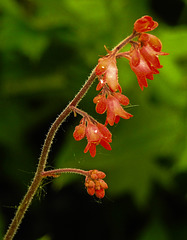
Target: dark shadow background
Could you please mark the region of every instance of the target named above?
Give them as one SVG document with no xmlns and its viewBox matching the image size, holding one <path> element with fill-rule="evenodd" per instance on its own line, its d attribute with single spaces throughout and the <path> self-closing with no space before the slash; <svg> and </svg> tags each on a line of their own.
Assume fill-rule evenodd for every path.
<svg viewBox="0 0 187 240">
<path fill-rule="evenodd" d="M 81 176 L 65 175 L 55 180 L 47 179 L 40 188 L 14 240 L 32 240 L 83 239 L 170 240 L 187 240 L 187 141 L 186 137 L 187 95 L 187 2 L 180 0 L 165 1 L 157 0 L 117 0 L 113 1 L 101 0 L 36 0 L 1 0 L 0 5 L 0 132 L 0 238 L 2 238 L 13 216 L 18 204 L 25 193 L 35 171 L 43 142 L 50 125 L 79 89 L 97 62 L 98 57 L 105 54 L 103 44 L 110 49 L 131 33 L 134 21 L 144 15 L 150 15 L 159 23 L 159 27 L 152 32 L 162 40 L 164 52 L 170 52 L 169 56 L 159 57 L 163 68 L 153 81 L 148 81 L 149 87 L 142 92 L 137 83 L 136 77 L 125 60 L 119 60 L 119 79 L 124 94 L 128 96 L 132 105 L 138 105 L 127 110 L 135 116 L 130 120 L 122 120 L 110 130 L 113 135 L 112 152 L 107 151 L 98 146 L 96 158 L 92 159 L 89 155 L 82 153 L 87 141 L 75 142 L 71 134 L 81 118 L 69 117 L 57 133 L 49 159 L 47 168 L 74 167 L 85 169 L 99 169 L 107 174 L 106 181 L 109 186 L 104 199 L 99 201 L 95 198 L 88 196 L 84 187 L 84 180 Z M 92 101 L 96 94 L 96 81 L 79 106 L 103 123 L 105 118 L 96 114 Z"/>
</svg>

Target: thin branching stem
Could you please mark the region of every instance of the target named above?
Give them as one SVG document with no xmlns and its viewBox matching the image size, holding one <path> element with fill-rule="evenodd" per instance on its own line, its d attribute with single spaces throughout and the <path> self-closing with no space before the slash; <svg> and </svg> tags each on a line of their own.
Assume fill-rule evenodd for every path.
<svg viewBox="0 0 187 240">
<path fill-rule="evenodd" d="M 60 169 L 56 169 L 47 171 L 45 171 L 41 174 L 43 178 L 44 177 L 58 177 L 63 173 L 72 173 L 79 174 L 84 176 L 88 176 L 89 172 L 90 171 L 81 170 L 83 169 L 69 168 L 64 168 Z"/>
<path fill-rule="evenodd" d="M 38 166 L 35 175 L 27 192 L 20 204 L 10 225 L 4 237 L 4 240 L 12 240 L 17 231 L 18 227 L 19 227 L 24 216 L 27 210 L 30 205 L 33 198 L 41 182 L 45 175 L 45 168 L 47 161 L 49 152 L 51 148 L 53 141 L 54 138 L 57 131 L 61 125 L 71 112 L 72 110 L 71 106 L 76 107 L 87 92 L 96 78 L 95 68 L 94 68 L 89 77 L 83 86 L 74 98 L 60 114 L 56 119 L 49 130 L 45 140 L 39 160 Z M 112 54 L 116 55 L 120 50 L 134 38 L 139 35 L 134 31 L 133 32 L 133 33 L 116 46 L 112 51 Z M 47 173 L 46 171 L 46 176 L 48 176 Z"/>
</svg>

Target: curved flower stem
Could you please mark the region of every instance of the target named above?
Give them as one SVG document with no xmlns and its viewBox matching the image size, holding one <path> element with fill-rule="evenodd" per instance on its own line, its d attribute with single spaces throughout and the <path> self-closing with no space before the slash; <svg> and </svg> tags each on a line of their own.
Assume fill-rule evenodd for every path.
<svg viewBox="0 0 187 240">
<path fill-rule="evenodd" d="M 41 175 L 43 176 L 41 177 L 59 177 L 61 173 L 72 173 L 79 174 L 84 176 L 88 176 L 89 175 L 89 171 L 85 171 L 80 169 L 72 168 L 65 168 L 61 169 L 57 169 L 48 171 L 44 171 Z"/>
<path fill-rule="evenodd" d="M 133 33 L 129 36 L 123 40 L 116 46 L 114 47 L 112 51 L 115 56 L 125 45 L 126 45 L 134 38 L 140 35 L 140 33 L 139 33 L 134 30 L 133 29 Z"/>
<path fill-rule="evenodd" d="M 92 84 L 95 78 L 96 78 L 95 69 L 94 69 L 91 74 L 90 76 L 81 89 L 77 94 L 75 97 L 67 106 L 56 119 L 49 130 L 45 140 L 39 160 L 38 166 L 33 180 L 25 196 L 19 206 L 6 234 L 4 238 L 4 240 L 9 240 L 13 239 L 14 236 L 24 216 L 24 215 L 28 208 L 43 178 L 43 176 L 41 175 L 45 168 L 48 157 L 49 151 L 50 151 L 53 140 L 56 133 L 62 123 L 71 112 L 72 111 L 70 107 L 78 105 L 78 104 L 82 98 L 86 93 Z"/>
<path fill-rule="evenodd" d="M 84 96 L 92 84 L 96 77 L 95 68 L 94 68 L 91 74 L 83 86 L 74 98 L 61 113 L 56 119 L 49 130 L 45 140 L 39 160 L 38 166 L 35 175 L 31 184 L 26 194 L 21 202 L 9 227 L 5 236 L 4 235 L 4 240 L 9 240 L 13 239 L 14 235 L 15 235 L 20 224 L 38 188 L 41 182 L 44 177 L 45 176 L 44 171 L 47 161 L 49 152 L 51 148 L 53 140 L 58 129 L 63 122 L 71 112 L 72 111 L 71 107 L 74 106 L 75 108 Z M 112 51 L 112 54 L 116 55 L 120 50 L 134 38 L 139 35 L 138 34 L 137 32 L 133 31 L 133 33 L 116 46 Z"/>
</svg>

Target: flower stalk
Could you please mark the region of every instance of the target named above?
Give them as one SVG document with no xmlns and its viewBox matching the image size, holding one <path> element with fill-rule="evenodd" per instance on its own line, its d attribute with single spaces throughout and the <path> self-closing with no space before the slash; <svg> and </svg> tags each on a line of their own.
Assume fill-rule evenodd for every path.
<svg viewBox="0 0 187 240">
<path fill-rule="evenodd" d="M 152 75 L 158 73 L 157 68 L 162 67 L 159 64 L 158 55 L 167 55 L 161 52 L 161 41 L 149 34 L 145 34 L 144 32 L 153 30 L 159 25 L 148 16 L 145 16 L 135 22 L 132 34 L 119 43 L 112 51 L 107 50 L 107 55 L 99 59 L 97 66 L 93 70 L 81 89 L 73 99 L 59 115 L 51 126 L 48 132 L 43 146 L 34 178 L 26 194 L 21 202 L 9 227 L 4 237 L 4 240 L 12 240 L 17 231 L 26 212 L 31 203 L 34 196 L 43 179 L 47 177 L 59 177 L 63 173 L 74 173 L 86 176 L 85 177 L 85 186 L 89 195 L 95 195 L 99 198 L 103 198 L 108 187 L 104 181 L 105 175 L 103 172 L 96 170 L 85 171 L 80 169 L 68 168 L 45 171 L 45 169 L 49 153 L 56 133 L 61 125 L 72 111 L 79 114 L 83 117 L 80 123 L 75 129 L 73 136 L 78 141 L 85 137 L 87 138 L 88 143 L 84 151 L 86 153 L 88 150 L 93 158 L 96 154 L 96 146 L 100 144 L 102 146 L 107 150 L 111 150 L 112 135 L 109 131 L 106 126 L 108 124 L 112 126 L 116 123 L 118 123 L 120 118 L 128 119 L 133 116 L 125 111 L 124 110 L 121 105 L 125 106 L 129 104 L 128 98 L 124 95 L 122 95 L 122 89 L 118 82 L 118 71 L 116 63 L 116 58 L 125 57 L 130 61 L 131 68 L 137 76 L 139 84 L 142 90 L 144 86 L 147 87 L 146 79 L 153 79 Z M 76 107 L 87 92 L 96 78 L 97 77 L 99 81 L 96 90 L 101 90 L 98 96 L 94 98 L 94 102 L 96 105 L 96 111 L 101 114 L 107 111 L 107 117 L 105 125 L 99 123 L 89 115 Z M 131 50 L 123 53 L 117 53 L 128 43 L 132 44 Z M 135 44 L 131 41 L 138 36 L 138 42 Z"/>
<path fill-rule="evenodd" d="M 81 170 L 83 169 L 69 168 L 63 168 L 61 169 L 57 169 L 46 171 L 44 171 L 41 175 L 43 178 L 48 177 L 58 177 L 63 173 L 73 173 L 85 176 L 87 177 L 89 173 L 89 171 Z"/>
</svg>

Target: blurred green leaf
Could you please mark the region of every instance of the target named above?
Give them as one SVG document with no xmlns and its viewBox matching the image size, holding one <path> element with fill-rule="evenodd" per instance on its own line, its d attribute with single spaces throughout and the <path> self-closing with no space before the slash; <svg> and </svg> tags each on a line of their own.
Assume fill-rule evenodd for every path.
<svg viewBox="0 0 187 240">
<path fill-rule="evenodd" d="M 21 9 L 19 7 L 18 3 L 16 1 L 12 0 L 3 0 L 0 2 L 0 6 L 3 11 L 8 15 L 8 14 L 13 15 L 19 18 L 19 17 L 21 14 Z"/>
<path fill-rule="evenodd" d="M 158 219 L 154 219 L 151 223 L 150 222 L 147 228 L 146 228 L 144 233 L 143 234 L 141 238 L 140 236 L 140 240 L 159 240 L 157 239 L 162 240 L 168 240 L 170 239 L 165 228 L 164 227 L 163 223 L 159 220 Z"/>
<path fill-rule="evenodd" d="M 20 52 L 34 60 L 38 60 L 41 56 L 41 55 L 49 44 L 47 37 L 43 34 L 34 30 L 24 23 L 20 21 L 15 21 L 15 18 L 10 16 L 4 16 L 1 26 L 0 37 L 0 43 L 1 41 L 0 49 L 5 52 L 8 51 L 20 51 Z"/>
<path fill-rule="evenodd" d="M 67 84 L 67 80 L 62 76 L 64 75 L 60 72 L 62 71 L 57 71 L 56 73 L 34 77 L 30 77 L 29 75 L 27 79 L 19 79 L 19 81 L 15 81 L 14 79 L 7 79 L 7 81 L 2 84 L 1 91 L 3 95 L 9 96 L 13 96 L 22 94 L 24 95 L 49 91 L 56 90 L 56 91 L 60 89 L 63 91 L 65 88 Z"/>
<path fill-rule="evenodd" d="M 51 240 L 51 238 L 47 235 L 44 236 L 36 240 Z"/>
</svg>

